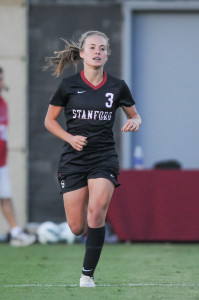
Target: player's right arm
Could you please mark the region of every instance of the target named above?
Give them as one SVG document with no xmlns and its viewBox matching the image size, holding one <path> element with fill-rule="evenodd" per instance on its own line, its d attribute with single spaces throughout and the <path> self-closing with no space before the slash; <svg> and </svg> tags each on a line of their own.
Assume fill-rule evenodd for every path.
<svg viewBox="0 0 199 300">
<path fill-rule="evenodd" d="M 46 129 L 59 138 L 67 142 L 75 149 L 79 151 L 82 151 L 84 146 L 86 146 L 87 142 L 87 137 L 80 136 L 78 135 L 76 136 L 72 135 L 63 129 L 57 121 L 57 119 L 61 113 L 63 108 L 63 107 L 53 105 L 49 105 L 49 107 L 46 115 L 44 124 L 45 124 Z"/>
</svg>

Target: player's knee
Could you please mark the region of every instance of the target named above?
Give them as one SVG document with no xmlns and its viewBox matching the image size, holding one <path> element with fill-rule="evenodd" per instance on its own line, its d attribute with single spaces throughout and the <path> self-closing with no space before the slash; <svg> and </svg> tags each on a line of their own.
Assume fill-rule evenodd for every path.
<svg viewBox="0 0 199 300">
<path fill-rule="evenodd" d="M 102 226 L 100 225 L 104 222 L 105 216 L 105 211 L 104 209 L 99 207 L 100 208 L 90 209 L 89 208 L 88 215 L 89 223 L 93 224 L 93 226 Z"/>
<path fill-rule="evenodd" d="M 69 226 L 71 230 L 74 235 L 82 235 L 80 234 L 84 233 L 85 229 L 85 227 L 81 225 L 75 224 L 76 223 L 70 224 L 69 222 Z"/>
</svg>

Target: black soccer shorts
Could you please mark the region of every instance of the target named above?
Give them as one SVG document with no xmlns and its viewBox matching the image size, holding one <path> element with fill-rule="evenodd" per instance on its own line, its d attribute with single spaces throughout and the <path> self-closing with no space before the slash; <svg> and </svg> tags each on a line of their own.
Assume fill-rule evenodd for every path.
<svg viewBox="0 0 199 300">
<path fill-rule="evenodd" d="M 88 179 L 95 178 L 105 178 L 109 180 L 117 187 L 120 185 L 117 181 L 117 177 L 119 173 L 119 171 L 114 170 L 98 170 L 94 169 L 87 172 L 82 172 L 70 174 L 64 174 L 60 172 L 59 172 L 58 176 L 58 180 L 61 188 L 61 192 L 62 194 L 79 189 L 88 185 Z"/>
</svg>

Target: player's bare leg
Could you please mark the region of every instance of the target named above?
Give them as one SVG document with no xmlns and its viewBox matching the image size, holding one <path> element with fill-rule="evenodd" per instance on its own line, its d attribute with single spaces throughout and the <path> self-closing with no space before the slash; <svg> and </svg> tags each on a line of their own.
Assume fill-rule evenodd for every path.
<svg viewBox="0 0 199 300">
<path fill-rule="evenodd" d="M 112 182 L 107 179 L 103 178 L 99 178 L 95 179 L 88 179 L 89 198 L 87 218 L 88 222 L 88 235 L 86 243 L 86 250 L 83 264 L 82 275 L 80 279 L 80 287 L 95 287 L 94 278 L 94 272 L 100 257 L 101 251 L 103 247 L 105 236 L 105 221 L 106 215 L 111 198 L 114 190 L 114 186 Z"/>
<path fill-rule="evenodd" d="M 87 224 L 87 216 L 88 196 L 88 186 L 81 188 L 70 192 L 64 193 L 63 197 L 64 199 L 64 204 L 66 216 L 66 218 L 71 230 L 75 235 L 79 235 L 83 233 L 85 231 Z"/>
<path fill-rule="evenodd" d="M 109 180 L 105 178 L 97 178 L 95 179 L 89 179 L 88 182 L 89 195 L 88 212 L 87 218 L 88 222 L 88 226 L 92 228 L 99 228 L 105 225 L 105 220 L 108 208 L 109 205 L 111 200 L 114 189 L 114 184 Z"/>
</svg>

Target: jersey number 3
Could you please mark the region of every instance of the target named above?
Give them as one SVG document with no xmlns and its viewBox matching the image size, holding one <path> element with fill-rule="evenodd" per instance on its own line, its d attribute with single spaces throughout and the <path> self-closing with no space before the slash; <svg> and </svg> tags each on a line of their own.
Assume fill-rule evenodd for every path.
<svg viewBox="0 0 199 300">
<path fill-rule="evenodd" d="M 108 100 L 105 104 L 105 105 L 107 108 L 111 108 L 112 107 L 114 94 L 110 93 L 106 93 L 106 95 L 105 95 L 108 99 Z"/>
</svg>

